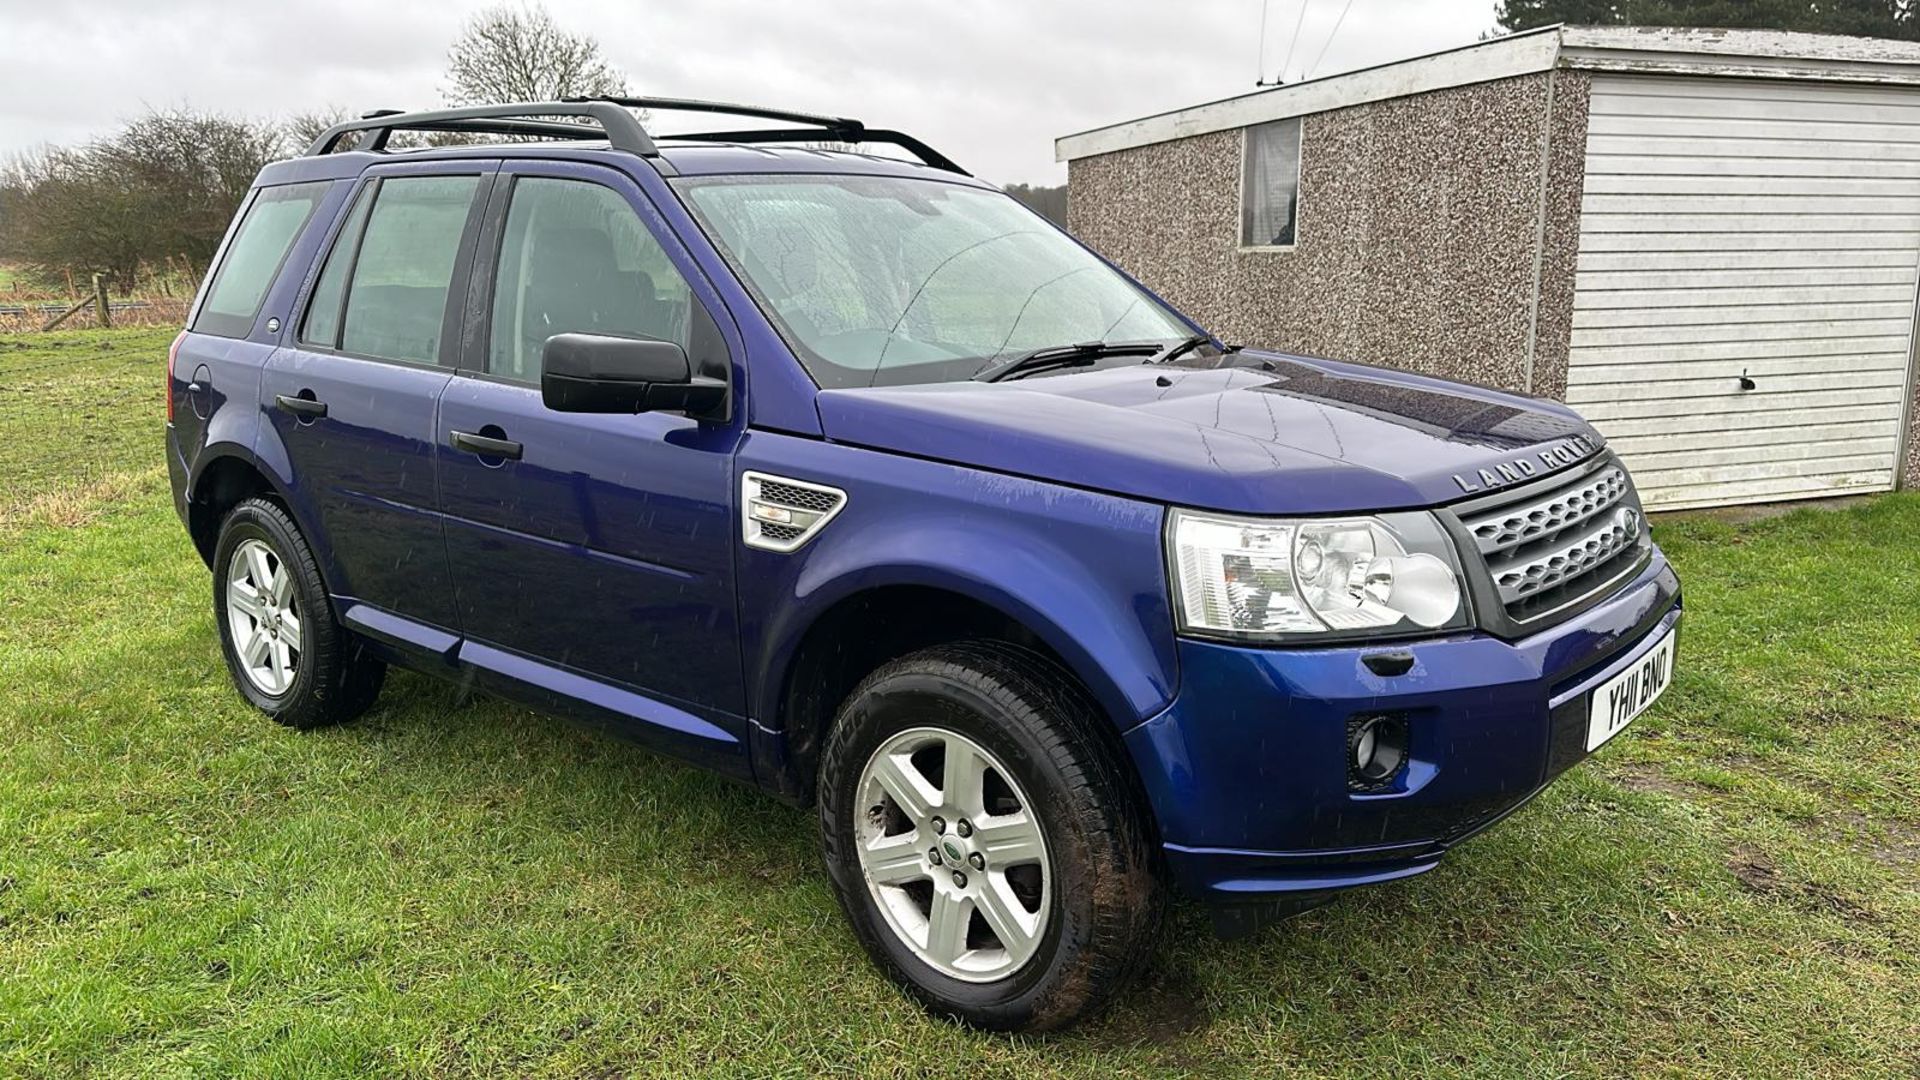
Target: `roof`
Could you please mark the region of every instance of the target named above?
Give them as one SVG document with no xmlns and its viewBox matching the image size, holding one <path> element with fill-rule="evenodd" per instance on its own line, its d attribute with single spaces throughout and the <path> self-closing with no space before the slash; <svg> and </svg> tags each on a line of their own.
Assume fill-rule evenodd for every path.
<svg viewBox="0 0 1920 1080">
<path fill-rule="evenodd" d="M 1056 161 L 1066 161 L 1285 118 L 1557 69 L 1575 69 L 1673 75 L 1798 79 L 1920 86 L 1920 43 L 1832 35 L 1751 30 L 1551 26 L 1392 63 L 1263 90 L 1068 135 L 1056 140 Z"/>
<path fill-rule="evenodd" d="M 827 174 L 913 177 L 987 188 L 993 185 L 972 177 L 910 161 L 851 151 L 772 145 L 745 145 L 713 142 L 675 143 L 671 135 L 660 136 L 659 155 L 680 176 L 767 174 Z M 453 146 L 379 152 L 347 151 L 275 162 L 265 168 L 256 184 L 269 185 L 354 177 L 371 165 L 456 159 L 537 158 L 598 162 L 630 168 L 645 159 L 610 148 L 605 141 L 577 141 Z"/>
</svg>

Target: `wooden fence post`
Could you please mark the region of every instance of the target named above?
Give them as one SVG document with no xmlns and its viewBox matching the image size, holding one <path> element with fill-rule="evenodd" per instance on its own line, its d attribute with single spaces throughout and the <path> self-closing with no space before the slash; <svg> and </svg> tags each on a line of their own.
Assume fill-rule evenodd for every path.
<svg viewBox="0 0 1920 1080">
<path fill-rule="evenodd" d="M 97 315 L 97 323 L 100 328 L 110 328 L 111 324 L 109 298 L 104 275 L 95 272 L 92 276 L 93 289 Z"/>
</svg>

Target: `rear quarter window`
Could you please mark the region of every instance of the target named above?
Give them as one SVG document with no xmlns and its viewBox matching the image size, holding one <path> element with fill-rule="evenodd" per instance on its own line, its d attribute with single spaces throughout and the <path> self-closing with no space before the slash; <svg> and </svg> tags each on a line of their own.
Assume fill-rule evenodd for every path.
<svg viewBox="0 0 1920 1080">
<path fill-rule="evenodd" d="M 330 181 L 262 188 L 251 202 L 211 279 L 207 293 L 192 328 L 195 332 L 237 338 L 249 335 L 266 296 L 293 245 L 326 195 Z"/>
</svg>

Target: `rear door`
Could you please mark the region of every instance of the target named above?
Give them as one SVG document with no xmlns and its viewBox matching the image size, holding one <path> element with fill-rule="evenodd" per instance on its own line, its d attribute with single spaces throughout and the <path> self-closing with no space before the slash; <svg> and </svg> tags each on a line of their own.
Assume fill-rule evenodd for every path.
<svg viewBox="0 0 1920 1080">
<path fill-rule="evenodd" d="M 681 750 L 733 753 L 744 707 L 733 586 L 734 513 L 732 456 L 741 433 L 740 407 L 727 424 L 702 423 L 679 414 L 591 415 L 553 412 L 543 406 L 539 387 L 541 350 L 547 338 L 565 331 L 672 340 L 686 347 L 696 370 L 727 377 L 731 361 L 713 319 L 725 310 L 638 186 L 615 169 L 531 160 L 502 166 L 470 296 L 470 338 L 460 372 L 443 396 L 439 428 L 441 493 L 461 624 L 468 639 L 461 658 L 576 700 L 584 700 L 713 742 Z M 477 453 L 463 435 L 495 439 L 511 447 L 510 454 Z M 723 733 L 696 717 L 716 718 Z"/>
<path fill-rule="evenodd" d="M 269 363 L 262 385 L 262 403 L 285 453 L 298 517 L 316 528 L 313 544 L 344 620 L 359 630 L 439 651 L 451 648 L 458 624 L 435 493 L 435 409 L 457 359 L 459 305 L 480 217 L 496 163 L 460 162 L 381 166 L 367 171 L 341 221 L 287 344 Z"/>
</svg>

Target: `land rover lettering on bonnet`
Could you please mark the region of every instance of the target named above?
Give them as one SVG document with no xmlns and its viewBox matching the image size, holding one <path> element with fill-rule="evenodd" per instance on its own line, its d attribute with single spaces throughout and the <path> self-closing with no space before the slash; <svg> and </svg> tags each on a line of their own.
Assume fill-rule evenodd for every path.
<svg viewBox="0 0 1920 1080">
<path fill-rule="evenodd" d="M 237 692 L 274 720 L 301 729 L 349 720 L 373 704 L 391 664 L 431 673 L 601 726 L 817 811 L 822 864 L 859 942 L 881 970 L 932 1011 L 993 1029 L 1058 1028 L 1097 1009 L 1146 957 L 1166 897 L 1193 897 L 1231 934 L 1358 887 L 1424 874 L 1628 725 L 1670 684 L 1682 593 L 1647 529 L 1629 472 L 1591 428 L 1563 405 L 1361 365 L 1229 346 L 1104 259 L 911 135 L 841 117 L 673 99 L 600 98 L 372 115 L 328 129 L 303 156 L 266 167 L 246 198 L 168 362 L 167 460 L 177 511 L 208 568 L 220 643 Z M 460 135 L 455 144 L 400 150 L 400 135 Z"/>
<path fill-rule="evenodd" d="M 1582 436 L 1573 436 L 1556 445 L 1538 451 L 1534 458 L 1523 457 L 1478 470 L 1476 479 L 1455 473 L 1454 480 L 1462 491 L 1470 494 L 1517 483 L 1573 464 L 1598 452 L 1602 444 Z"/>
</svg>

